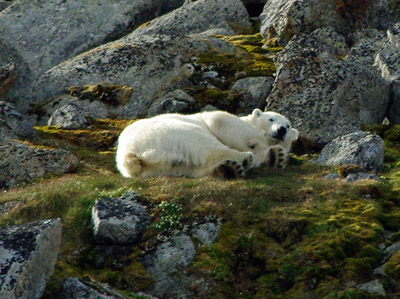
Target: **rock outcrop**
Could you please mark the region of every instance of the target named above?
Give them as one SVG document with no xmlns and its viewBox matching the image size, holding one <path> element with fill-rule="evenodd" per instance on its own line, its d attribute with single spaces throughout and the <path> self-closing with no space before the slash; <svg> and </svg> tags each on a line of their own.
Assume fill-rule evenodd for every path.
<svg viewBox="0 0 400 299">
<path fill-rule="evenodd" d="M 0 226 L 0 297 L 12 299 L 15 298 L 40 298 L 51 275 L 58 255 L 61 242 L 61 219 L 52 219 L 16 226 Z"/>
<path fill-rule="evenodd" d="M 0 146 L 0 188 L 9 188 L 20 182 L 42 177 L 46 175 L 60 175 L 65 173 L 74 171 L 78 166 L 79 162 L 76 156 L 65 150 L 52 149 L 36 148 L 30 147 L 24 144 L 12 142 Z"/>
<path fill-rule="evenodd" d="M 317 30 L 311 34 L 297 34 L 275 58 L 277 73 L 273 88 L 267 100 L 267 109 L 281 113 L 287 116 L 295 127 L 301 132 L 301 136 L 307 139 L 315 145 L 322 146 L 339 136 L 351 133 L 361 129 L 361 124 L 379 124 L 385 118 L 389 103 L 389 84 L 373 69 L 367 68 L 357 61 L 348 61 L 339 55 L 343 48 L 334 46 L 325 41 L 337 41 L 342 39 L 332 30 L 326 28 L 323 32 Z"/>
<path fill-rule="evenodd" d="M 97 243 L 104 244 L 132 244 L 140 240 L 140 238 L 146 229 L 150 221 L 150 217 L 145 207 L 135 200 L 140 196 L 134 192 L 128 192 L 120 198 L 103 198 L 97 199 L 92 209 L 92 217 L 94 237 Z"/>
<path fill-rule="evenodd" d="M 324 147 L 319 156 L 314 162 L 321 165 L 330 166 L 349 165 L 347 164 L 357 165 L 367 170 L 373 170 L 378 171 L 383 169 L 384 144 L 382 139 L 378 135 L 365 132 L 358 132 L 338 137 Z"/>
<path fill-rule="evenodd" d="M 57 64 L 108 41 L 116 39 L 130 32 L 143 23 L 152 19 L 158 15 L 162 0 L 137 0 L 128 2 L 119 0 L 88 2 L 72 0 L 62 1 L 52 0 L 35 2 L 25 1 L 14 1 L 7 9 L 0 12 L 0 44 L 4 43 L 17 52 L 29 69 L 32 77 L 27 79 L 35 78 Z M 19 96 L 19 90 L 14 90 L 10 97 Z M 18 106 L 18 110 L 26 111 L 23 106 Z M 23 69 L 18 69 L 18 73 L 22 73 Z M 28 84 L 30 80 L 26 80 L 24 84 Z M 2 54 L 8 55 L 8 51 Z"/>
<path fill-rule="evenodd" d="M 33 139 L 35 135 L 34 129 L 29 119 L 15 110 L 15 108 L 10 104 L 4 101 L 0 101 L 0 145 L 8 142 L 12 139 Z"/>
</svg>

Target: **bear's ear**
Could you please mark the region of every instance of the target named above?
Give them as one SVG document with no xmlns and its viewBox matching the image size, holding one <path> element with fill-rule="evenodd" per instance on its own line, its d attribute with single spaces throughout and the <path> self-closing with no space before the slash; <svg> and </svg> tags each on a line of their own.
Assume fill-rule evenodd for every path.
<svg viewBox="0 0 400 299">
<path fill-rule="evenodd" d="M 262 115 L 262 111 L 259 109 L 257 108 L 253 110 L 252 115 L 252 116 L 257 118 L 261 116 Z"/>
<path fill-rule="evenodd" d="M 291 131 L 292 129 L 293 141 L 294 141 L 298 139 L 299 135 L 299 133 L 297 129 L 292 128 Z"/>
</svg>

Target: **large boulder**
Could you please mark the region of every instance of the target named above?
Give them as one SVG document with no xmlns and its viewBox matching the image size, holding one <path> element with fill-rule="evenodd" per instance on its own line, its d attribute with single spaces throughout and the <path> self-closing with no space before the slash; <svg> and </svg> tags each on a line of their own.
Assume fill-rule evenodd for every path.
<svg viewBox="0 0 400 299">
<path fill-rule="evenodd" d="M 49 120 L 48 123 L 49 126 L 56 126 L 60 127 L 64 129 L 78 129 L 84 127 L 86 127 L 89 123 L 84 111 L 75 104 L 68 104 L 56 110 Z"/>
<path fill-rule="evenodd" d="M 145 207 L 135 200 L 140 196 L 136 193 L 130 192 L 119 198 L 103 198 L 97 199 L 92 209 L 92 217 L 94 237 L 97 243 L 106 244 L 131 244 L 137 242 L 141 237 L 150 221 L 150 217 Z"/>
<path fill-rule="evenodd" d="M 59 251 L 61 240 L 61 219 L 52 219 L 16 226 L 6 226 L 0 227 L 0 298 L 16 299 L 17 298 L 21 299 L 40 298 L 51 275 L 52 275 Z"/>
<path fill-rule="evenodd" d="M 200 37 L 171 36 L 167 35 L 137 35 L 135 32 L 119 40 L 103 45 L 58 65 L 41 76 L 33 85 L 33 98 L 21 98 L 21 104 L 26 103 L 37 104 L 38 109 L 31 112 L 43 117 L 39 121 L 45 124 L 50 116 L 44 110 L 43 102 L 50 106 L 48 99 L 58 100 L 60 95 L 66 93 L 71 86 L 97 85 L 102 82 L 115 85 L 129 87 L 132 91 L 127 103 L 100 103 L 102 109 L 106 109 L 108 117 L 115 116 L 119 118 L 132 119 L 145 116 L 148 108 L 154 100 L 163 96 L 165 90 L 169 91 L 173 82 L 187 77 L 191 75 L 186 65 L 195 56 L 208 51 L 211 47 L 208 39 Z M 99 102 L 98 100 L 91 99 L 88 101 Z"/>
<path fill-rule="evenodd" d="M 79 162 L 76 156 L 65 150 L 52 149 L 36 148 L 30 147 L 24 144 L 18 143 L 8 143 L 0 146 L 0 188 L 6 188 L 13 187 L 16 183 L 42 177 L 46 175 L 58 175 L 75 170 L 78 166 Z"/>
<path fill-rule="evenodd" d="M 243 4 L 240 0 L 198 0 L 198 1 L 185 5 L 167 14 L 155 19 L 135 30 L 135 34 L 153 34 L 155 33 L 173 35 L 184 35 L 204 32 L 211 29 L 220 28 L 225 29 L 233 35 L 235 32 L 235 26 L 239 25 L 243 27 L 250 27 L 249 16 Z"/>
<path fill-rule="evenodd" d="M 261 22 L 261 26 L 260 30 L 263 37 L 279 44 L 286 45 L 295 34 L 302 33 L 309 33 L 317 29 L 329 26 L 346 37 L 359 28 L 387 28 L 394 22 L 399 20 L 400 12 L 400 0 L 378 1 L 374 1 L 370 0 L 366 1 L 324 0 L 270 0 L 265 4 L 263 12 L 260 16 Z"/>
<path fill-rule="evenodd" d="M 282 51 L 276 56 L 275 61 L 277 74 L 273 88 L 267 100 L 267 109 L 287 115 L 294 127 L 298 128 L 302 137 L 315 146 L 322 146 L 339 136 L 360 130 L 362 124 L 380 124 L 385 117 L 389 102 L 389 85 L 380 75 L 377 70 L 365 66 L 361 61 L 353 59 L 349 60 L 343 59 L 342 47 L 335 47 L 327 41 L 341 40 L 333 30 L 324 29 L 324 32 L 317 30 L 311 34 L 297 34 Z"/>
<path fill-rule="evenodd" d="M 120 37 L 130 32 L 143 23 L 157 16 L 159 12 L 162 0 L 137 0 L 128 2 L 120 0 L 81 1 L 71 0 L 62 1 L 56 0 L 40 0 L 35 2 L 29 1 L 15 1 L 7 9 L 0 12 L 0 42 L 4 43 L 17 51 L 29 68 L 34 77 L 38 76 L 55 65 L 103 43 Z"/>
<path fill-rule="evenodd" d="M 169 241 L 159 244 L 152 253 L 145 256 L 144 263 L 147 271 L 151 276 L 155 283 L 150 293 L 163 298 L 172 294 L 184 294 L 189 298 L 190 291 L 186 290 L 185 283 L 187 279 L 184 270 L 194 259 L 196 252 L 193 242 L 189 236 L 185 234 L 180 234 L 171 237 Z"/>
<path fill-rule="evenodd" d="M 357 165 L 367 170 L 371 170 L 378 171 L 383 169 L 384 147 L 383 140 L 376 134 L 365 132 L 357 132 L 338 137 L 324 147 L 319 156 L 314 162 L 314 163 L 326 166 Z"/>
<path fill-rule="evenodd" d="M 295 34 L 302 33 L 309 33 L 321 27 L 330 26 L 339 29 L 346 29 L 347 25 L 345 21 L 339 13 L 336 6 L 335 1 L 327 0 L 270 0 L 265 4 L 263 12 L 260 16 L 261 22 L 261 26 L 260 31 L 262 36 L 267 39 L 275 39 L 279 44 L 286 45 Z"/>
<path fill-rule="evenodd" d="M 15 108 L 10 104 L 4 101 L 0 101 L 0 145 L 8 142 L 12 139 L 32 139 L 35 135 L 34 129 L 29 119 L 24 116 L 15 110 Z"/>
</svg>

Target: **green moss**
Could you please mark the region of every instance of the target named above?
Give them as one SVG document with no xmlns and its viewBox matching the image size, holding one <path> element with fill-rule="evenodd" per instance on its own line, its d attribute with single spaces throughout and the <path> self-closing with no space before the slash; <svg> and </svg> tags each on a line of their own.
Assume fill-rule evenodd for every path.
<svg viewBox="0 0 400 299">
<path fill-rule="evenodd" d="M 385 267 L 385 271 L 387 275 L 396 280 L 399 280 L 400 278 L 400 252 L 398 252 L 393 256 L 392 256 L 386 264 Z"/>
<path fill-rule="evenodd" d="M 129 100 L 133 92 L 133 88 L 126 86 L 112 85 L 105 83 L 93 85 L 88 85 L 81 87 L 77 86 L 73 86 L 68 89 L 69 95 L 76 97 L 80 100 L 91 100 L 89 101 L 97 100 L 102 102 L 108 105 L 115 106 L 122 105 L 126 104 Z"/>
</svg>

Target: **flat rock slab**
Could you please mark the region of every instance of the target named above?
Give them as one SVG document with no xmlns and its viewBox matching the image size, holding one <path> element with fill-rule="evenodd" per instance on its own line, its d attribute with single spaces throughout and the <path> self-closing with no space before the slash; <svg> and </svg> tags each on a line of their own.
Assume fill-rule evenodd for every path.
<svg viewBox="0 0 400 299">
<path fill-rule="evenodd" d="M 48 280 L 52 274 L 56 260 L 58 255 L 61 242 L 61 219 L 52 219 L 16 226 L 6 226 L 0 227 L 0 298 L 5 298 L 9 299 L 18 298 L 40 298 L 44 290 Z"/>
</svg>

